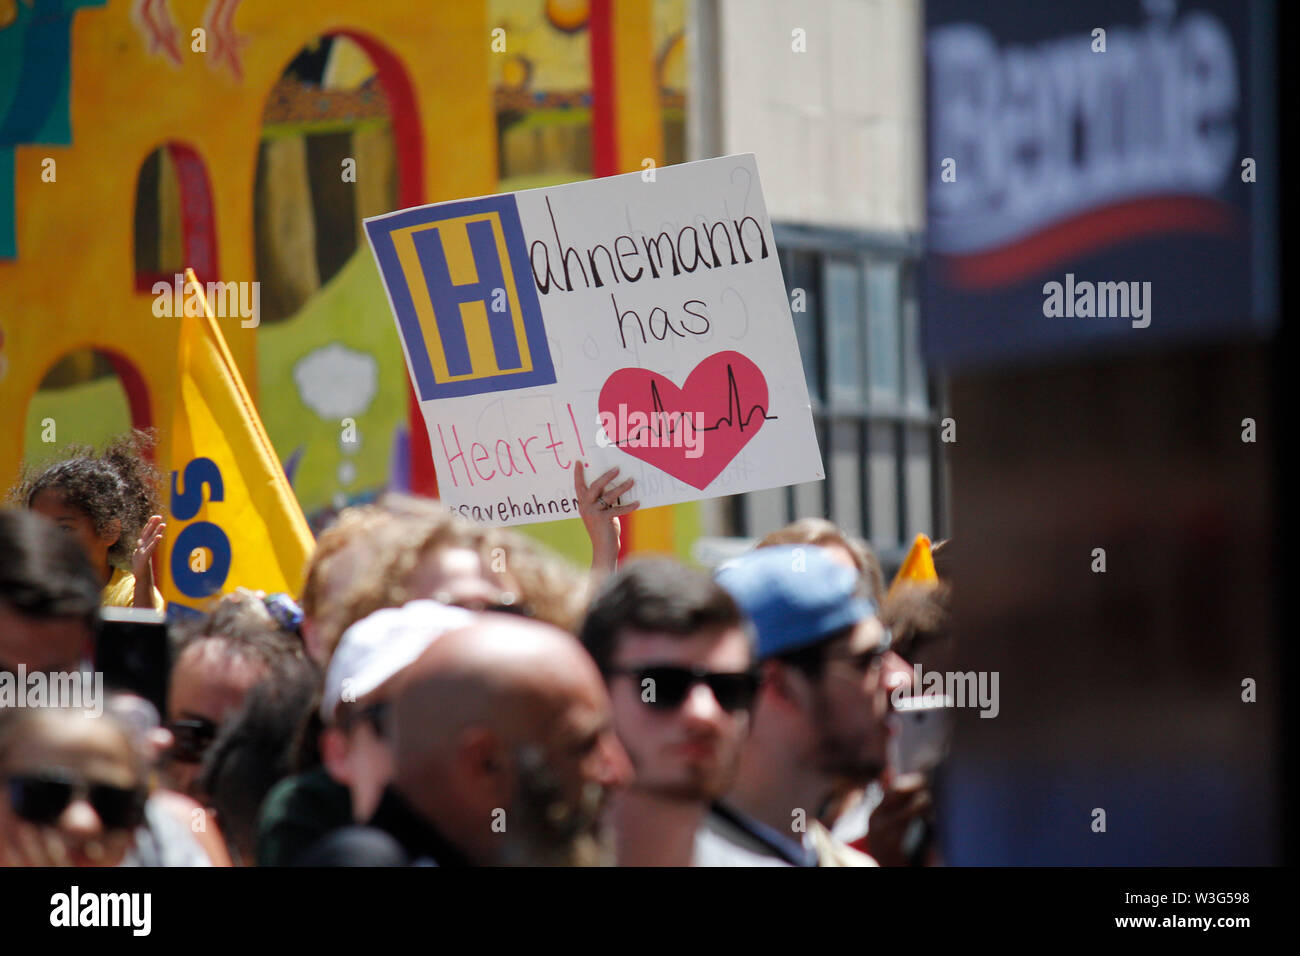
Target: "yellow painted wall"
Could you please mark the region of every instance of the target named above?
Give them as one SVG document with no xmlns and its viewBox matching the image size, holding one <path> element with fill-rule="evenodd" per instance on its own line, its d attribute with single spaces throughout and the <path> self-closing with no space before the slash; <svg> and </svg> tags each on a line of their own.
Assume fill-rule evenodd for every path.
<svg viewBox="0 0 1300 956">
<path fill-rule="evenodd" d="M 405 65 L 420 112 L 426 202 L 489 193 L 495 188 L 495 128 L 489 89 L 486 4 L 472 0 L 425 5 L 415 14 L 410 4 L 385 0 L 314 0 L 310 3 L 241 3 L 233 23 L 241 38 L 242 80 L 212 66 L 210 53 L 190 52 L 190 31 L 201 24 L 204 0 L 174 0 L 168 6 L 178 24 L 183 63 L 179 68 L 148 48 L 124 1 L 78 12 L 72 28 L 71 146 L 19 146 L 15 159 L 17 260 L 0 261 L 0 315 L 8 370 L 0 383 L 0 475 L 14 475 L 21 459 L 26 407 L 47 369 L 63 354 L 89 346 L 130 356 L 148 383 L 156 423 L 164 427 L 173 392 L 177 322 L 152 315 L 153 295 L 135 292 L 132 238 L 136 177 L 145 156 L 165 142 L 180 141 L 203 156 L 212 188 L 220 278 L 225 281 L 253 281 L 253 182 L 266 95 L 290 61 L 305 46 L 326 32 L 355 29 L 382 43 Z M 256 388 L 255 331 L 225 319 L 222 328 L 250 387 Z M 57 161 L 57 181 L 41 182 L 41 160 L 48 155 Z"/>
<path fill-rule="evenodd" d="M 0 261 L 0 482 L 6 487 L 20 467 L 30 400 L 50 366 L 71 351 L 88 348 L 119 353 L 133 361 L 147 384 L 154 423 L 160 430 L 160 461 L 170 458 L 168 410 L 173 400 L 178 322 L 153 316 L 153 293 L 134 291 L 133 222 L 137 175 L 146 156 L 169 141 L 191 146 L 204 160 L 212 197 L 220 281 L 254 282 L 253 188 L 266 97 L 294 56 L 325 33 L 357 31 L 385 46 L 401 63 L 415 92 L 420 128 L 425 202 L 488 194 L 497 190 L 497 129 L 492 97 L 491 14 L 487 0 L 423 3 L 406 0 L 313 0 L 309 3 L 241 2 L 234 16 L 242 77 L 214 57 L 216 37 L 206 36 L 207 53 L 191 50 L 191 31 L 202 25 L 207 0 L 171 0 L 165 7 L 175 21 L 180 66 L 150 47 L 126 0 L 113 0 L 105 7 L 81 9 L 73 19 L 71 38 L 71 146 L 18 146 L 14 158 L 18 258 Z M 654 65 L 652 0 L 618 0 L 614 4 L 620 169 L 640 170 L 643 157 L 664 160 Z M 695 504 L 638 515 L 636 550 L 685 551 L 695 524 Z M 257 333 L 234 318 L 219 321 L 255 400 L 258 392 Z M 586 548 L 576 521 L 529 530 L 581 561 Z M 57 161 L 57 181 L 41 182 L 43 158 Z"/>
</svg>

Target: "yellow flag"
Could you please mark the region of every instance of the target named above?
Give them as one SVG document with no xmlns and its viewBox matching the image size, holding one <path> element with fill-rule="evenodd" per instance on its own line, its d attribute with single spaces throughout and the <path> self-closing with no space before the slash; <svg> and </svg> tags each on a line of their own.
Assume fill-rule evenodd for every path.
<svg viewBox="0 0 1300 956">
<path fill-rule="evenodd" d="M 296 596 L 315 541 L 193 271 L 186 269 L 187 293 L 203 302 L 203 316 L 182 315 L 177 366 L 179 379 L 171 426 L 165 572 L 162 591 L 170 605 L 200 608 L 210 596 L 229 592 L 239 586 L 271 592 L 284 591 Z"/>
</svg>

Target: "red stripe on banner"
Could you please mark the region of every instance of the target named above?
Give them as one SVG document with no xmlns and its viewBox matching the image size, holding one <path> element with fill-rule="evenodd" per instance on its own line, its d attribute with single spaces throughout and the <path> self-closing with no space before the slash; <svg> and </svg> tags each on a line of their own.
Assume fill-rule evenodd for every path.
<svg viewBox="0 0 1300 956">
<path fill-rule="evenodd" d="M 1202 197 L 1179 196 L 1131 200 L 1085 213 L 993 251 L 970 255 L 945 257 L 947 276 L 952 285 L 968 289 L 988 289 L 1015 283 L 1057 264 L 1116 243 L 1159 234 L 1179 233 L 1208 234 L 1229 237 L 1240 233 L 1242 216 L 1235 208 L 1219 201 Z"/>
</svg>

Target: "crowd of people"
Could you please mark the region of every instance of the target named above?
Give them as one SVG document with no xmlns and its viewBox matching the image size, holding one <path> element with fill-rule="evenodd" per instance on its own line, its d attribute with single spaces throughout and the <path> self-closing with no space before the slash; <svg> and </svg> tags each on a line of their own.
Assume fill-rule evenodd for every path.
<svg viewBox="0 0 1300 956">
<path fill-rule="evenodd" d="M 86 705 L 0 706 L 0 865 L 196 866 L 617 865 L 628 866 L 874 866 L 936 863 L 929 780 L 891 766 L 891 709 L 913 679 L 913 664 L 947 643 L 947 580 L 887 584 L 871 548 L 823 519 L 803 519 L 766 537 L 751 551 L 710 571 L 661 556 L 618 562 L 620 517 L 634 510 L 632 481 L 611 470 L 589 482 L 577 463 L 574 490 L 593 549 L 592 568 L 580 573 L 523 534 L 471 524 L 433 501 L 395 494 L 347 509 L 319 537 L 298 600 L 241 587 L 215 601 L 203 616 L 169 623 L 165 711 L 140 695 L 110 688 L 91 719 Z M 86 448 L 24 476 L 0 515 L 0 675 L 88 673 L 105 605 L 163 608 L 149 568 L 163 531 L 145 436 L 134 435 L 97 454 Z"/>
</svg>

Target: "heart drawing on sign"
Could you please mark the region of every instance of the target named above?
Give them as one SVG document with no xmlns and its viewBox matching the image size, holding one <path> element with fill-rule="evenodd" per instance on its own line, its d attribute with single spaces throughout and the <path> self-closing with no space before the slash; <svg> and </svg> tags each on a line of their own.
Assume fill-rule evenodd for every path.
<svg viewBox="0 0 1300 956">
<path fill-rule="evenodd" d="M 665 376 L 646 369 L 631 367 L 613 371 L 602 387 L 598 401 L 601 424 L 610 444 L 698 489 L 704 490 L 727 466 L 767 421 L 778 417 L 768 413 L 768 388 L 764 375 L 755 363 L 737 351 L 721 351 L 700 361 L 680 388 Z"/>
</svg>

